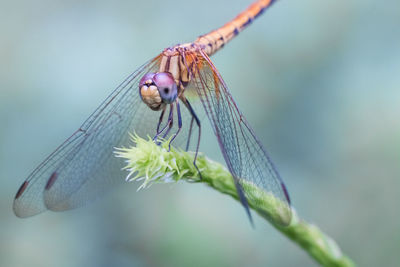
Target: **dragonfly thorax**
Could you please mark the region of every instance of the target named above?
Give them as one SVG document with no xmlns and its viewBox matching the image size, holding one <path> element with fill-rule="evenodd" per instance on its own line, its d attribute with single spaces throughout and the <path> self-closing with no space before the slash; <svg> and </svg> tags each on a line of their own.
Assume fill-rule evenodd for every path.
<svg viewBox="0 0 400 267">
<path fill-rule="evenodd" d="M 177 86 L 172 75 L 167 72 L 159 72 L 157 73 L 148 73 L 140 80 L 139 85 L 139 93 L 143 102 L 147 104 L 152 110 L 160 110 L 166 106 L 164 105 L 170 104 L 175 101 L 178 95 Z"/>
</svg>

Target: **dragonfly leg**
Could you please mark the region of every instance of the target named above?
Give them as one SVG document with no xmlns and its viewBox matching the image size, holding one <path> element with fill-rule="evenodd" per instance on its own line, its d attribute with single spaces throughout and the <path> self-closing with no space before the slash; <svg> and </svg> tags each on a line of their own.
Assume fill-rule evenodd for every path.
<svg viewBox="0 0 400 267">
<path fill-rule="evenodd" d="M 179 101 L 180 100 L 176 99 L 177 114 L 178 120 L 178 129 L 174 135 L 172 137 L 169 143 L 169 152 L 171 148 L 171 144 L 179 133 L 181 131 L 182 127 L 182 120 L 180 108 Z M 170 130 L 170 129 L 171 128 L 167 129 Z M 172 125 L 171 126 L 172 128 Z"/>
<path fill-rule="evenodd" d="M 157 127 L 156 133 L 156 137 L 159 133 L 160 135 L 160 131 L 159 131 L 161 123 L 162 123 L 163 117 L 165 113 L 166 107 L 164 107 L 161 113 Z"/>
<path fill-rule="evenodd" d="M 189 149 L 190 142 L 192 131 L 194 119 L 193 115 L 191 121 L 188 135 L 186 147 L 185 151 L 187 152 Z"/>
<path fill-rule="evenodd" d="M 170 104 L 170 108 L 171 110 L 170 115 L 168 119 L 167 126 L 166 124 L 165 129 L 168 125 L 168 128 L 165 133 L 164 133 L 162 138 L 165 139 L 166 137 L 169 133 L 173 126 L 173 104 Z"/>
<path fill-rule="evenodd" d="M 198 156 L 199 148 L 201 137 L 201 126 L 200 121 L 198 117 L 195 112 L 190 103 L 186 98 L 184 102 L 184 103 L 187 108 L 192 116 L 188 139 L 186 150 L 188 150 L 189 146 L 189 142 L 191 137 L 191 132 L 192 128 L 193 120 L 195 120 L 197 125 L 199 129 L 198 138 L 196 148 L 195 155 L 194 159 L 193 164 L 198 172 L 201 180 L 202 178 L 202 176 L 200 171 L 197 165 L 196 166 L 196 161 Z"/>
<path fill-rule="evenodd" d="M 162 122 L 165 111 L 165 109 L 162 111 L 159 122 L 157 128 L 157 132 L 153 139 L 153 141 L 157 143 L 157 145 L 160 145 L 160 142 L 157 142 L 157 139 L 161 133 L 163 133 L 168 126 L 171 127 L 172 127 L 173 115 L 173 107 L 174 106 L 170 105 L 170 110 L 167 122 L 165 126 L 160 130 L 159 129 L 160 126 Z M 163 136 L 164 139 L 167 134 L 168 134 L 169 130 L 167 130 L 167 131 Z"/>
</svg>

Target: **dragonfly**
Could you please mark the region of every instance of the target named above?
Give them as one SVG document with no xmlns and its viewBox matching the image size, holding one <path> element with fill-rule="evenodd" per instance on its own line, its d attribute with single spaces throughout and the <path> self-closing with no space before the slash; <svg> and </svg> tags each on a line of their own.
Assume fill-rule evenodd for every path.
<svg viewBox="0 0 400 267">
<path fill-rule="evenodd" d="M 114 148 L 126 146 L 130 141 L 131 132 L 141 136 L 154 136 L 154 141 L 163 138 L 187 149 L 195 148 L 194 164 L 195 168 L 201 137 L 201 118 L 198 114 L 201 110 L 209 120 L 228 168 L 233 178 L 239 198 L 250 220 L 252 220 L 248 202 L 251 195 L 243 189 L 243 183 L 251 183 L 280 200 L 287 207 L 281 224 L 288 225 L 291 219 L 290 199 L 286 186 L 262 144 L 239 109 L 225 83 L 210 57 L 247 27 L 272 4 L 275 0 L 258 0 L 223 26 L 197 38 L 194 42 L 181 44 L 166 48 L 158 55 L 141 66 L 124 80 L 74 133 L 40 164 L 21 185 L 16 194 L 13 205 L 14 214 L 19 217 L 29 217 L 47 210 L 60 211 L 76 208 L 101 195 L 114 185 L 119 182 L 124 162 L 114 156 Z"/>
</svg>

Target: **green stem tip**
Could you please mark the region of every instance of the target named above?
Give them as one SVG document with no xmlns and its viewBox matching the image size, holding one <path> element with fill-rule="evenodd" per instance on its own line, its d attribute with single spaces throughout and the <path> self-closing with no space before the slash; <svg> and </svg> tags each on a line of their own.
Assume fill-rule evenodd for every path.
<svg viewBox="0 0 400 267">
<path fill-rule="evenodd" d="M 237 200 L 239 199 L 233 179 L 230 172 L 222 165 L 207 158 L 200 153 L 197 159 L 196 163 L 202 175 L 201 179 L 193 163 L 194 153 L 177 150 L 172 147 L 169 152 L 169 140 L 162 140 L 161 145 L 157 145 L 149 137 L 147 141 L 136 135 L 132 136 L 133 145 L 128 148 L 117 148 L 115 152 L 116 156 L 123 158 L 127 161 L 126 169 L 129 173 L 127 177 L 127 181 L 143 181 L 138 190 L 142 188 L 146 188 L 155 183 L 163 183 L 176 182 L 183 179 L 189 182 L 199 182 L 204 183 L 222 193 L 229 195 Z M 264 218 L 268 220 L 275 228 L 299 245 L 305 250 L 319 263 L 324 266 L 355 266 L 353 262 L 343 254 L 335 241 L 321 231 L 317 226 L 310 224 L 299 218 L 293 207 L 288 211 L 287 205 L 277 198 L 254 185 L 247 182 L 242 183 L 248 198 L 249 206 Z"/>
</svg>

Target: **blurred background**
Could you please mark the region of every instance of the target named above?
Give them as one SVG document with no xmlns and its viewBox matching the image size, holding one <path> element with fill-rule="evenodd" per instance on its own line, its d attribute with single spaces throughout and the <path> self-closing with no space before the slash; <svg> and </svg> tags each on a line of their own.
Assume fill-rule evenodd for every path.
<svg viewBox="0 0 400 267">
<path fill-rule="evenodd" d="M 1 1 L 0 28 L 0 266 L 298 266 L 315 266 L 314 261 L 303 251 L 263 220 L 255 215 L 255 230 L 251 227 L 243 209 L 239 203 L 204 186 L 184 183 L 152 186 L 149 190 L 135 191 L 139 184 L 129 183 L 83 208 L 61 213 L 48 212 L 25 220 L 15 218 L 11 206 L 17 189 L 30 172 L 83 122 L 86 118 L 127 75 L 168 46 L 193 40 L 198 36 L 222 25 L 251 3 L 251 1 L 204 0 L 140 1 L 92 1 L 22 0 L 18 1 Z M 295 208 L 302 218 L 317 225 L 336 240 L 343 251 L 361 266 L 398 266 L 400 245 L 400 216 L 398 207 L 400 191 L 400 1 L 347 0 L 331 1 L 306 0 L 302 1 L 279 1 L 252 25 L 212 58 L 231 90 L 233 96 L 271 155 L 287 185 Z M 205 127 L 201 150 L 214 159 L 223 161 L 207 121 Z"/>
</svg>

